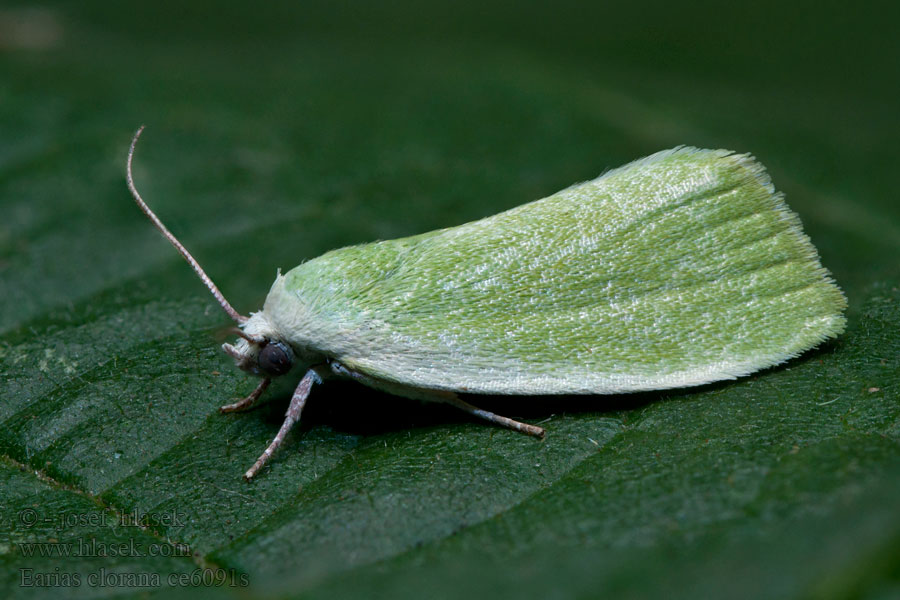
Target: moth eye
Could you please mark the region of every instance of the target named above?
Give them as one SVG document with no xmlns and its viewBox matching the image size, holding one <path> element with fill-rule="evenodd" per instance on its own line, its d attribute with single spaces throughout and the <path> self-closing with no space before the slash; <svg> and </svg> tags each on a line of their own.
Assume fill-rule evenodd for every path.
<svg viewBox="0 0 900 600">
<path fill-rule="evenodd" d="M 257 361 L 260 370 L 269 375 L 278 376 L 285 374 L 291 369 L 293 360 L 293 353 L 289 346 L 281 342 L 270 342 L 260 350 Z"/>
</svg>

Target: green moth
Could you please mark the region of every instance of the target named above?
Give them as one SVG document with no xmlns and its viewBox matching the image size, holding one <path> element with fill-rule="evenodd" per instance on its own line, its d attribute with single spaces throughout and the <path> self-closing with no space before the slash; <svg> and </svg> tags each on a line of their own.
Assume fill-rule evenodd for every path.
<svg viewBox="0 0 900 600">
<path fill-rule="evenodd" d="M 748 155 L 685 147 L 659 152 L 557 193 L 482 220 L 406 238 L 364 244 L 333 250 L 277 276 L 261 310 L 247 317 L 237 313 L 199 265 L 142 200 L 133 183 L 132 158 L 142 128 L 134 135 L 127 161 L 127 184 L 139 206 L 192 266 L 226 312 L 239 324 L 238 341 L 222 346 L 240 368 L 262 379 L 247 398 L 221 408 L 224 413 L 246 409 L 256 402 L 274 377 L 303 372 L 279 433 L 244 477 L 250 480 L 275 452 L 299 417 L 313 385 L 328 377 L 349 378 L 376 389 L 412 398 L 448 403 L 486 420 L 539 437 L 545 430 L 482 410 L 460 399 L 456 394 L 606 394 L 685 387 L 739 377 L 783 362 L 844 331 L 846 299 L 822 265 L 798 218 L 776 193 L 763 167 Z"/>
</svg>

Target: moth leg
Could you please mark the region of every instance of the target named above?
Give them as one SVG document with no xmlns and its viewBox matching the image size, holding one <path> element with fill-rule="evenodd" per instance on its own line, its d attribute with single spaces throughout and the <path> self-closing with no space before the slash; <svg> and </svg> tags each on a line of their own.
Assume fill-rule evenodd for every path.
<svg viewBox="0 0 900 600">
<path fill-rule="evenodd" d="M 338 375 L 351 378 L 372 388 L 409 398 L 450 404 L 470 414 L 507 428 L 540 438 L 544 438 L 545 432 L 543 428 L 513 420 L 476 407 L 458 398 L 457 393 L 450 391 L 418 388 L 378 379 L 350 369 L 336 361 L 331 363 L 332 370 Z"/>
<path fill-rule="evenodd" d="M 295 389 L 283 423 L 278 433 L 264 452 L 249 470 L 245 473 L 244 477 L 247 481 L 251 480 L 266 463 L 283 442 L 287 434 L 298 421 L 314 383 L 322 383 L 322 378 L 315 368 L 309 369 Z"/>
<path fill-rule="evenodd" d="M 246 410 L 253 406 L 270 384 L 271 379 L 265 377 L 254 390 L 246 397 L 231 404 L 220 406 L 219 411 L 223 413 L 234 412 Z"/>
<path fill-rule="evenodd" d="M 543 438 L 545 434 L 545 430 L 543 428 L 510 419 L 476 407 L 460 399 L 454 395 L 453 397 L 443 401 L 468 413 L 496 424 L 539 438 Z"/>
</svg>

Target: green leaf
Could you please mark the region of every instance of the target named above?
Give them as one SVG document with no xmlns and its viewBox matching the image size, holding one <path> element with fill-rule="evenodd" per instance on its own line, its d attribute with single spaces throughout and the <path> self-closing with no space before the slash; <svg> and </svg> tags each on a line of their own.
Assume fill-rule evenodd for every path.
<svg viewBox="0 0 900 600">
<path fill-rule="evenodd" d="M 188 593 L 199 584 L 221 597 L 345 597 L 888 598 L 900 595 L 900 262 L 900 210 L 895 202 L 897 42 L 885 15 L 829 13 L 817 5 L 688 7 L 666 3 L 596 7 L 562 1 L 550 5 L 266 3 L 263 9 L 208 3 L 110 3 L 97 1 L 0 8 L 0 379 L 0 591 L 9 598 L 94 597 Z M 460 224 L 541 197 L 652 152 L 681 144 L 753 152 L 766 167 L 849 299 L 847 332 L 837 340 L 784 365 L 735 381 L 695 389 L 612 397 L 469 398 L 496 412 L 540 423 L 549 431 L 543 442 L 475 422 L 453 409 L 396 398 L 348 383 L 320 385 L 287 445 L 251 485 L 240 479 L 279 428 L 292 386 L 275 388 L 257 411 L 222 416 L 217 408 L 254 386 L 219 349 L 230 324 L 188 268 L 132 204 L 124 183 L 124 161 L 131 134 L 141 123 L 148 125 L 136 158 L 136 180 L 145 197 L 243 313 L 258 308 L 276 274 L 333 248 Z"/>
</svg>

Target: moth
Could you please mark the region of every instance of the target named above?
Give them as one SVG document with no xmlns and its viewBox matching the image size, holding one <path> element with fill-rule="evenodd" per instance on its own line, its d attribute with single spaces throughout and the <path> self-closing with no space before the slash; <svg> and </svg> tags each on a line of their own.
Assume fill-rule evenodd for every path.
<svg viewBox="0 0 900 600">
<path fill-rule="evenodd" d="M 135 134 L 127 157 L 126 182 L 138 206 L 184 257 L 227 314 L 237 323 L 239 339 L 222 347 L 239 368 L 261 379 L 249 396 L 220 408 L 222 412 L 242 411 L 254 405 L 275 377 L 299 376 L 282 428 L 244 477 L 250 481 L 275 453 L 299 418 L 314 385 L 330 377 L 345 378 L 399 396 L 450 404 L 487 421 L 541 438 L 544 429 L 482 410 L 460 398 L 458 394 L 608 394 L 687 387 L 740 377 L 785 361 L 844 331 L 846 298 L 821 263 L 798 218 L 774 189 L 764 168 L 751 156 L 728 151 L 681 147 L 659 152 L 552 195 L 481 220 L 405 238 L 362 244 L 333 250 L 277 276 L 260 311 L 244 316 L 235 310 L 198 263 L 141 198 L 134 184 L 131 164 L 143 126 Z"/>
</svg>

